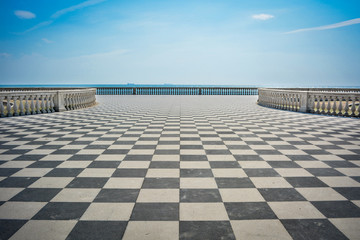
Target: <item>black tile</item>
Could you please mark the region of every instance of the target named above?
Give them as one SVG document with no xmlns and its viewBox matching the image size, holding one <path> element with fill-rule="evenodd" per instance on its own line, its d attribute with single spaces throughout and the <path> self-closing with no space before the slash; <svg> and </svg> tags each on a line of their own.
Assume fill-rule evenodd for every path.
<svg viewBox="0 0 360 240">
<path fill-rule="evenodd" d="M 261 188 L 263 189 L 258 189 L 266 201 L 306 201 L 306 199 L 298 192 L 293 188 Z"/>
<path fill-rule="evenodd" d="M 285 178 L 292 186 L 297 188 L 308 187 L 328 187 L 327 185 L 317 178 L 315 177 L 285 177 Z"/>
<path fill-rule="evenodd" d="M 293 220 L 281 220 L 282 223 L 291 236 L 295 240 L 320 240 L 318 239 L 334 240 L 349 239 L 343 235 L 331 222 L 326 219 L 295 219 Z"/>
<path fill-rule="evenodd" d="M 282 153 L 276 150 L 255 150 L 256 153 L 260 155 L 281 155 Z"/>
<path fill-rule="evenodd" d="M 106 149 L 111 145 L 100 145 L 95 144 L 91 145 L 87 145 L 84 149 Z"/>
<path fill-rule="evenodd" d="M 150 166 L 150 168 L 177 168 L 177 170 L 180 166 L 180 164 L 177 160 L 176 162 L 174 161 L 151 161 Z"/>
<path fill-rule="evenodd" d="M 220 193 L 218 189 L 180 189 L 180 202 L 221 202 L 222 200 Z"/>
<path fill-rule="evenodd" d="M 346 161 L 322 161 L 331 167 L 334 168 L 357 168 L 360 167 L 350 162 Z"/>
<path fill-rule="evenodd" d="M 74 179 L 65 187 L 68 188 L 101 188 L 105 185 L 109 178 L 91 177 L 79 177 Z"/>
<path fill-rule="evenodd" d="M 12 175 L 17 172 L 21 170 L 23 168 L 0 168 L 0 176 L 3 177 L 7 177 Z"/>
<path fill-rule="evenodd" d="M 313 161 L 318 160 L 316 159 L 310 155 L 287 155 L 288 158 L 294 161 Z"/>
<path fill-rule="evenodd" d="M 146 173 L 147 173 L 147 169 L 116 169 L 112 176 L 113 177 L 145 177 Z"/>
<path fill-rule="evenodd" d="M 247 150 L 251 150 L 251 148 L 247 145 L 227 145 L 225 146 L 229 149 L 238 149 Z"/>
<path fill-rule="evenodd" d="M 360 176 L 354 176 L 352 177 L 351 178 L 358 182 L 360 182 Z"/>
<path fill-rule="evenodd" d="M 94 202 L 136 202 L 139 193 L 139 189 L 102 189 L 95 199 Z"/>
<path fill-rule="evenodd" d="M 37 161 L 33 163 L 30 165 L 26 167 L 28 168 L 54 168 L 58 166 L 60 164 L 64 162 L 62 161 Z"/>
<path fill-rule="evenodd" d="M 126 162 L 126 160 L 131 161 L 151 161 L 153 156 L 154 155 L 126 155 L 124 159 Z"/>
<path fill-rule="evenodd" d="M 22 227 L 27 221 L 28 220 L 0 220 L 0 239 L 8 239 Z"/>
<path fill-rule="evenodd" d="M 360 187 L 335 187 L 337 188 L 332 188 L 349 200 L 360 200 Z"/>
<path fill-rule="evenodd" d="M 157 145 L 135 145 L 131 148 L 134 149 L 156 149 Z"/>
<path fill-rule="evenodd" d="M 73 155 L 80 151 L 80 149 L 60 149 L 51 153 L 53 155 Z"/>
<path fill-rule="evenodd" d="M 81 173 L 84 169 L 80 168 L 55 168 L 45 175 L 45 177 L 75 177 Z"/>
<path fill-rule="evenodd" d="M 230 220 L 235 220 L 256 219 L 275 219 L 277 218 L 275 214 L 266 202 L 241 202 L 237 203 L 224 203 L 226 209 Z"/>
<path fill-rule="evenodd" d="M 180 141 L 158 141 L 158 145 L 180 145 Z"/>
<path fill-rule="evenodd" d="M 28 155 L 23 155 L 18 157 L 14 159 L 15 161 L 19 160 L 34 161 L 39 160 L 46 156 L 47 155 L 32 155 L 26 154 Z"/>
<path fill-rule="evenodd" d="M 143 183 L 142 188 L 179 188 L 180 184 L 179 182 L 179 178 L 145 178 Z"/>
<path fill-rule="evenodd" d="M 209 155 L 229 155 L 232 153 L 228 150 L 222 150 L 218 149 L 220 150 L 205 150 L 206 154 Z"/>
<path fill-rule="evenodd" d="M 272 147 L 278 150 L 298 150 L 295 146 L 291 145 L 272 145 Z"/>
<path fill-rule="evenodd" d="M 213 173 L 212 173 L 211 169 L 180 169 L 180 177 L 213 177 Z"/>
<path fill-rule="evenodd" d="M 212 169 L 213 168 L 240 168 L 240 166 L 238 162 L 236 161 L 211 161 L 209 162 Z"/>
<path fill-rule="evenodd" d="M 356 218 L 360 217 L 360 208 L 351 202 L 349 201 L 319 201 L 311 203 L 324 215 L 329 218 Z"/>
<path fill-rule="evenodd" d="M 244 170 L 248 177 L 277 177 L 281 176 L 273 169 L 267 168 L 258 168 L 254 169 L 244 169 Z"/>
<path fill-rule="evenodd" d="M 57 194 L 61 191 L 61 189 L 45 188 L 26 188 L 11 199 L 9 200 L 12 201 L 22 201 L 41 202 L 48 202 Z"/>
<path fill-rule="evenodd" d="M 87 167 L 90 168 L 117 168 L 121 162 L 122 161 L 94 161 Z"/>
<path fill-rule="evenodd" d="M 267 161 L 268 164 L 273 168 L 300 168 L 300 166 L 296 163 L 292 161 Z"/>
<path fill-rule="evenodd" d="M 21 155 L 31 151 L 32 150 L 25 149 L 27 150 L 23 149 L 11 149 L 13 150 L 8 150 L 8 151 L 1 153 L 4 154 L 11 154 L 9 155 L 14 154 Z"/>
<path fill-rule="evenodd" d="M 260 157 L 261 156 L 255 155 L 234 155 L 235 159 L 238 161 L 262 161 L 265 160 Z"/>
<path fill-rule="evenodd" d="M 203 149 L 203 145 L 180 145 L 180 149 Z"/>
<path fill-rule="evenodd" d="M 208 161 L 207 156 L 205 155 L 180 155 L 180 161 Z"/>
<path fill-rule="evenodd" d="M 255 188 L 254 184 L 252 182 L 249 178 L 215 178 L 218 188 Z"/>
<path fill-rule="evenodd" d="M 349 161 L 352 160 L 359 160 L 359 157 L 360 153 L 356 153 L 358 154 L 350 155 L 337 155 L 340 157 L 344 159 Z M 357 150 L 351 150 L 354 152 Z"/>
<path fill-rule="evenodd" d="M 0 182 L 0 187 L 21 188 L 25 188 L 27 187 L 39 179 L 39 177 L 9 177 L 1 181 Z"/>
<path fill-rule="evenodd" d="M 164 221 L 169 220 L 178 221 L 179 219 L 179 204 L 177 203 L 136 203 L 133 210 L 130 220 L 149 221 Z"/>
<path fill-rule="evenodd" d="M 214 239 L 231 240 L 236 238 L 233 233 L 232 228 L 229 221 L 181 221 L 179 225 L 179 239 L 184 240 L 193 240 Z"/>
<path fill-rule="evenodd" d="M 310 173 L 315 176 L 345 176 L 345 175 L 338 171 L 334 169 L 330 168 L 306 168 L 306 170 Z"/>
<path fill-rule="evenodd" d="M 127 221 L 79 221 L 72 230 L 66 239 L 69 240 L 96 240 L 100 239 L 105 240 L 122 239 L 124 233 L 127 225 Z"/>
<path fill-rule="evenodd" d="M 90 204 L 90 203 L 67 202 L 50 202 L 41 209 L 32 219 L 37 220 L 78 220 L 83 214 L 86 210 Z"/>
<path fill-rule="evenodd" d="M 63 147 L 63 145 L 43 145 L 38 148 L 36 149 L 61 149 L 59 148 Z"/>
<path fill-rule="evenodd" d="M 99 155 L 84 155 L 80 154 L 78 155 L 74 155 L 68 159 L 68 160 L 72 161 L 70 160 L 81 161 L 92 161 L 96 159 Z"/>
</svg>

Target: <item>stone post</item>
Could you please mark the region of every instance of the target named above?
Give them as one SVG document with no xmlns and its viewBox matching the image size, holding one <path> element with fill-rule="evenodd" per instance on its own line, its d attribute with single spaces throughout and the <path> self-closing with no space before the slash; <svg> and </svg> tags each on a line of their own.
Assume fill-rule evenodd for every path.
<svg viewBox="0 0 360 240">
<path fill-rule="evenodd" d="M 61 112 L 66 111 L 65 105 L 64 104 L 64 100 L 63 93 L 60 92 L 62 91 L 57 91 L 57 92 L 54 98 L 54 107 L 56 112 Z"/>
<path fill-rule="evenodd" d="M 308 112 L 309 108 L 308 97 L 308 91 L 301 91 L 300 93 L 299 91 L 300 99 L 300 105 L 299 112 Z"/>
</svg>

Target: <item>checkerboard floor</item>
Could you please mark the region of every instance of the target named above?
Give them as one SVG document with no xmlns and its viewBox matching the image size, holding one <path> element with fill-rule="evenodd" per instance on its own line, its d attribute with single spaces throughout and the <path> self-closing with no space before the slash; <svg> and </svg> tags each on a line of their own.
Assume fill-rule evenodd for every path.
<svg viewBox="0 0 360 240">
<path fill-rule="evenodd" d="M 356 119 L 305 114 L 261 107 L 256 105 L 257 96 L 97 96 L 99 105 L 87 109 L 58 113 L 0 119 L 0 239 L 206 239 L 360 239 L 360 121 Z"/>
</svg>

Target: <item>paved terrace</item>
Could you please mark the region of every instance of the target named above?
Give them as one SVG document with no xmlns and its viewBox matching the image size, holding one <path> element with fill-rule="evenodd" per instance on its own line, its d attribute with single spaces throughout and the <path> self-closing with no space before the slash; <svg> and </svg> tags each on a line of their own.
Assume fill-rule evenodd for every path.
<svg viewBox="0 0 360 240">
<path fill-rule="evenodd" d="M 0 239 L 170 239 L 360 239 L 360 121 L 355 119 L 306 114 L 266 108 L 256 105 L 257 96 L 98 96 L 98 106 L 87 109 L 58 113 L 0 119 Z"/>
</svg>

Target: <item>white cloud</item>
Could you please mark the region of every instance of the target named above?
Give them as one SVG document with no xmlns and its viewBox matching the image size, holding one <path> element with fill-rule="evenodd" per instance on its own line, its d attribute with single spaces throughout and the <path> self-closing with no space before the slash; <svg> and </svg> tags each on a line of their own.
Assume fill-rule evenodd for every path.
<svg viewBox="0 0 360 240">
<path fill-rule="evenodd" d="M 37 16 L 33 13 L 29 11 L 19 10 L 15 10 L 17 11 L 14 11 L 15 16 L 16 16 L 21 19 L 32 19 L 36 17 Z"/>
<path fill-rule="evenodd" d="M 51 20 L 47 21 L 45 21 L 38 24 L 29 29 L 28 29 L 25 31 L 23 32 L 25 33 L 35 30 L 42 27 L 47 26 L 53 23 L 53 21 Z"/>
<path fill-rule="evenodd" d="M 54 13 L 51 17 L 52 18 L 57 18 L 67 13 L 80 9 L 93 5 L 106 1 L 104 0 L 90 0 L 83 2 L 79 4 L 75 5 L 69 7 L 58 11 Z"/>
<path fill-rule="evenodd" d="M 343 27 L 356 24 L 360 24 L 360 18 L 355 18 L 357 19 L 354 19 L 337 23 L 328 25 L 320 26 L 318 27 L 308 28 L 299 29 L 292 31 L 286 33 L 288 34 L 301 32 L 310 31 L 314 31 L 325 30 L 337 28 Z"/>
<path fill-rule="evenodd" d="M 0 57 L 10 57 L 11 55 L 11 54 L 4 52 L 2 53 L 0 53 Z"/>
<path fill-rule="evenodd" d="M 46 38 L 42 38 L 42 42 L 43 41 L 48 44 L 51 43 L 52 43 L 54 42 Z"/>
<path fill-rule="evenodd" d="M 256 15 L 252 15 L 253 20 L 254 19 L 261 20 L 268 20 L 272 18 L 274 18 L 274 16 L 269 14 L 254 14 Z"/>
<path fill-rule="evenodd" d="M 107 0 L 89 0 L 76 5 L 74 5 L 69 7 L 58 11 L 54 13 L 51 17 L 53 19 L 59 18 L 61 16 L 67 13 L 80 9 L 93 5 L 106 1 Z M 47 26 L 53 23 L 55 21 L 53 20 L 49 20 L 40 23 L 25 31 L 23 32 L 26 33 L 35 30 L 42 27 Z"/>
</svg>

